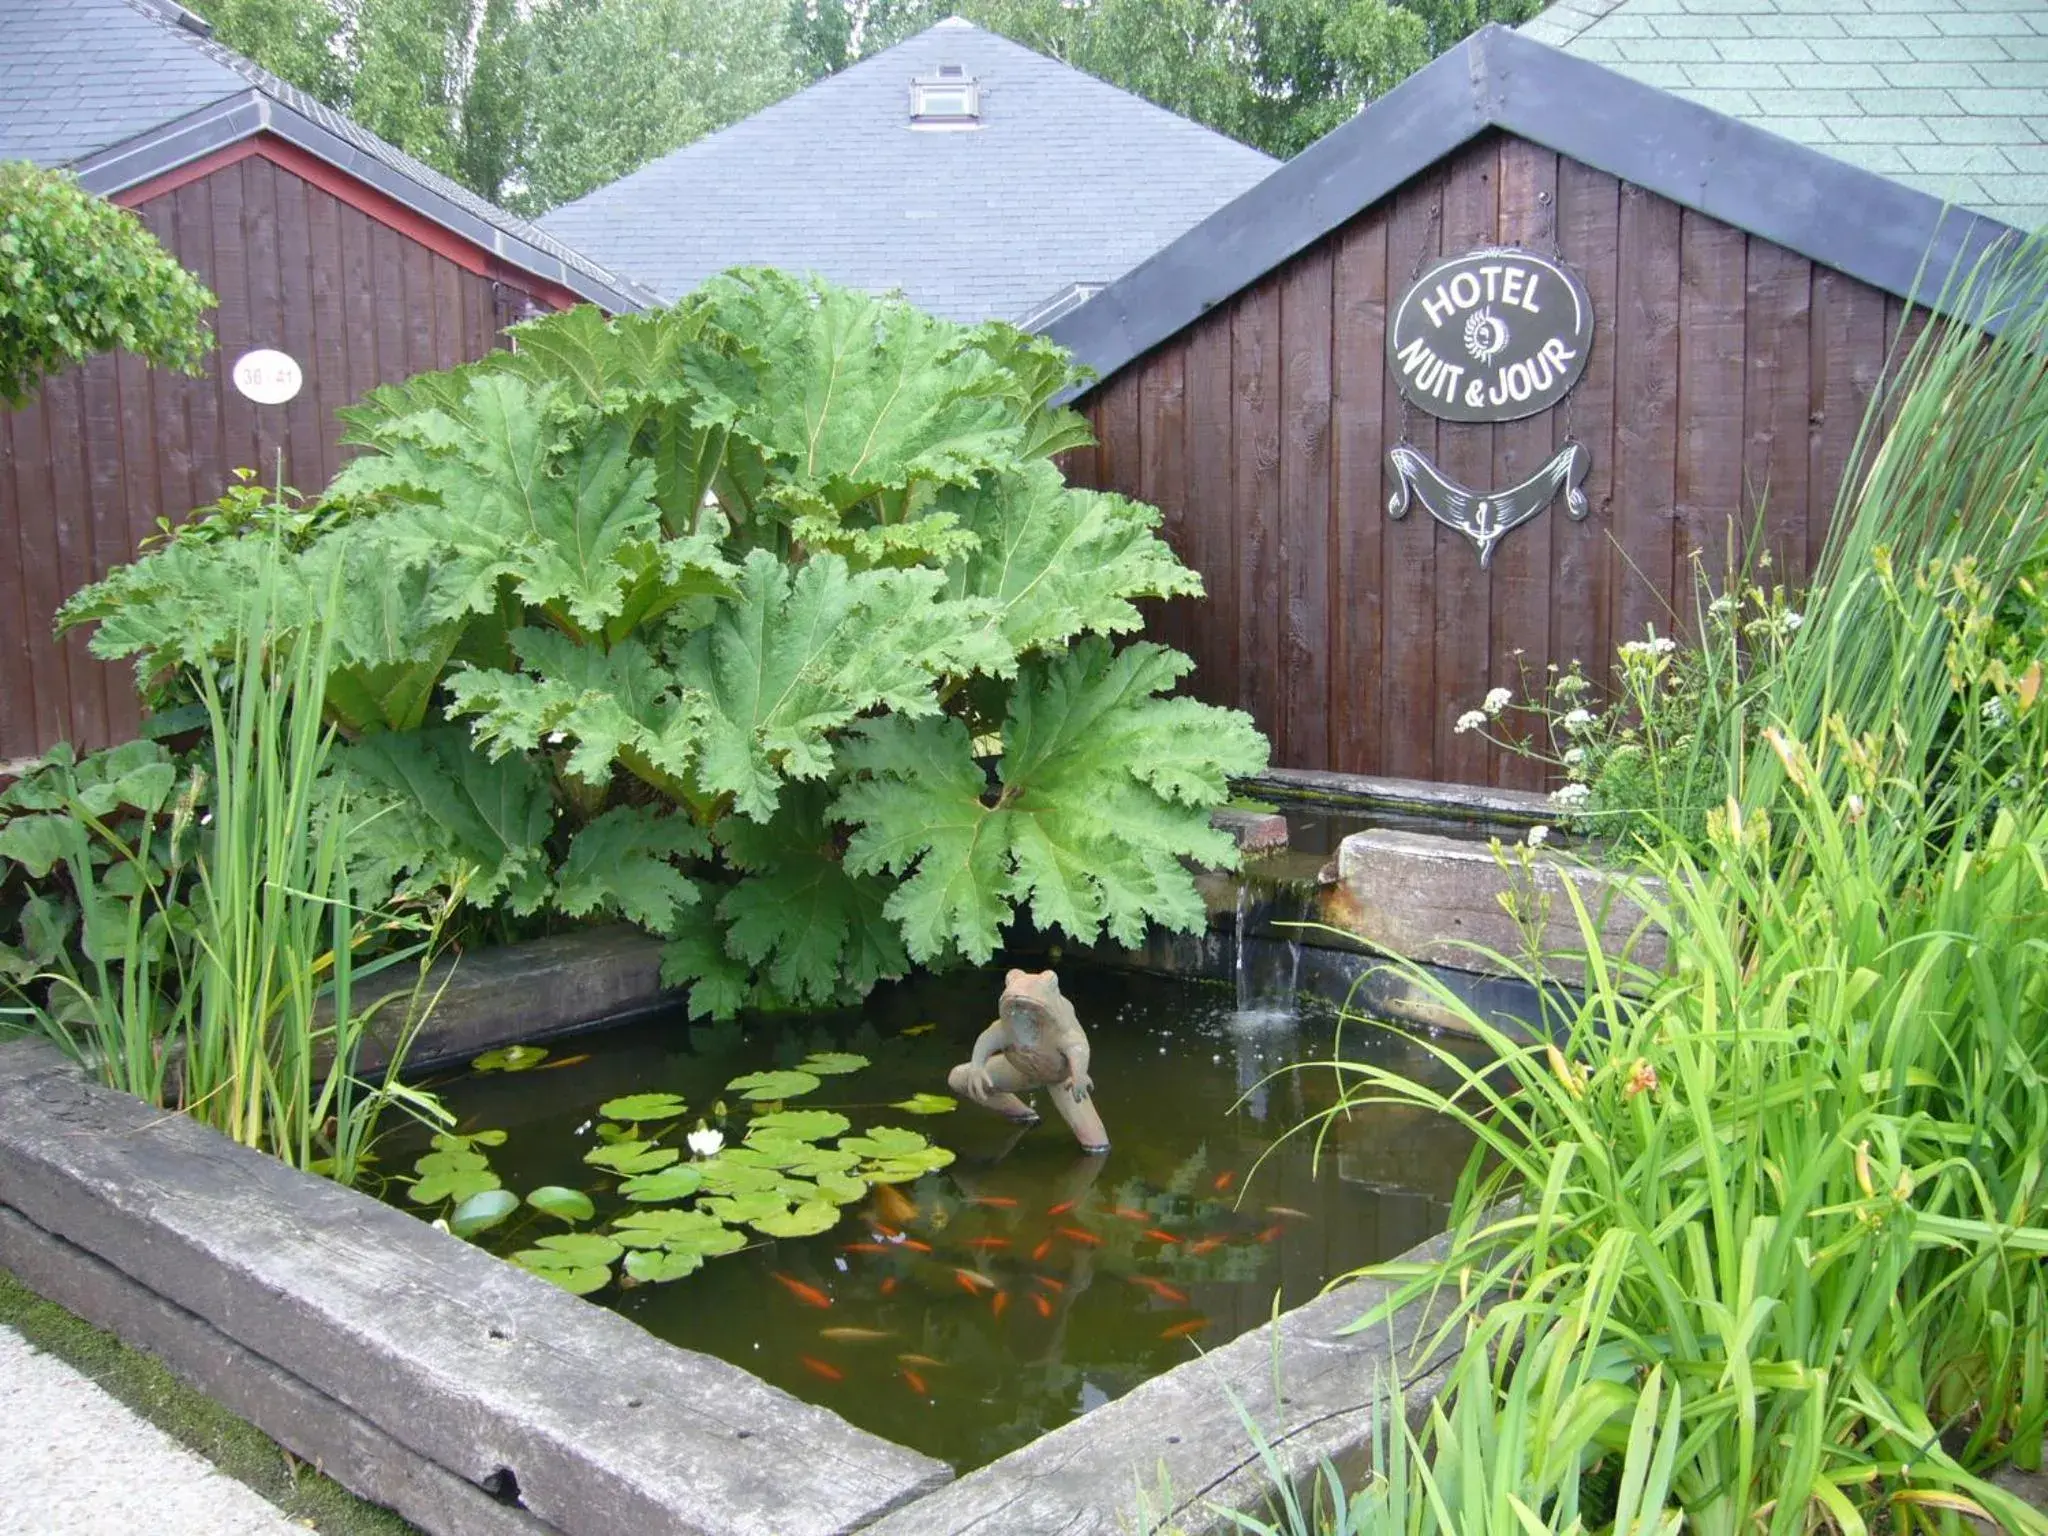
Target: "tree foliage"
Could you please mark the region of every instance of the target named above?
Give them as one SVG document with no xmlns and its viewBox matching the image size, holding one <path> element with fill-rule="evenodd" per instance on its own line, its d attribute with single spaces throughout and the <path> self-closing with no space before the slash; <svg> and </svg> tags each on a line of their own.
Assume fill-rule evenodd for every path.
<svg viewBox="0 0 2048 1536">
<path fill-rule="evenodd" d="M 68 173 L 0 162 L 0 402 L 18 406 L 34 393 L 43 378 L 69 364 L 114 349 L 126 349 L 161 366 L 196 375 L 214 338 L 201 319 L 215 298 L 164 249 L 136 216 L 84 191 Z"/>
<path fill-rule="evenodd" d="M 146 677 L 180 677 L 221 655 L 253 564 L 285 556 L 298 591 L 344 590 L 325 705 L 350 741 L 338 756 L 362 803 L 379 809 L 357 841 L 363 866 L 408 893 L 457 889 L 481 907 L 623 917 L 671 937 L 667 968 L 700 1012 L 845 1001 L 916 963 L 986 958 L 1018 915 L 1083 942 L 1204 920 L 1187 864 L 1230 865 L 1235 849 L 1207 823 L 1231 779 L 1262 768 L 1267 748 L 1246 717 L 1172 694 L 1187 659 L 1153 644 L 1112 644 L 1141 623 L 1135 601 L 1200 592 L 1157 535 L 1154 509 L 1064 483 L 1050 456 L 1087 439 L 1085 422 L 1050 402 L 1074 377 L 1058 349 L 1006 326 L 963 327 L 832 286 L 756 271 L 719 278 L 671 310 L 610 321 L 585 308 L 522 326 L 518 350 L 379 390 L 347 416 L 360 455 L 285 541 L 270 523 L 204 524 L 74 598 L 66 622 L 98 621 L 97 653 L 136 657 Z"/>
</svg>

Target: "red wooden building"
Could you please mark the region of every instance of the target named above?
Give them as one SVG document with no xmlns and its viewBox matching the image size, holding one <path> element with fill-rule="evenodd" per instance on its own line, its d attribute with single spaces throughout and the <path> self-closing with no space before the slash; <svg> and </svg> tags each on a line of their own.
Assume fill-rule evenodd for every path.
<svg viewBox="0 0 2048 1536">
<path fill-rule="evenodd" d="M 0 762 L 32 754 L 61 739 L 89 748 L 133 736 L 140 720 L 127 671 L 92 660 L 81 634 L 55 640 L 50 621 L 62 599 L 132 553 L 161 517 L 177 518 L 220 495 L 239 466 L 309 489 L 325 484 L 341 458 L 335 411 L 376 385 L 471 359 L 496 345 L 504 326 L 530 314 L 590 300 L 614 311 L 640 308 L 652 298 L 213 42 L 197 17 L 153 0 L 11 0 L 0 8 L 0 156 L 71 167 L 86 187 L 136 211 L 167 248 L 217 295 L 216 346 L 207 374 L 195 380 L 149 368 L 130 355 L 102 357 L 51 380 L 25 409 L 0 413 Z M 227 379 L 235 359 L 255 347 L 282 350 L 301 364 L 304 388 L 288 405 L 254 406 Z"/>
<path fill-rule="evenodd" d="M 1576 659 L 1603 678 L 1617 643 L 1690 617 L 1692 551 L 1715 560 L 1759 519 L 1776 579 L 1798 587 L 1822 546 L 1862 415 L 1910 299 L 1932 299 L 1950 273 L 2014 230 L 1515 33 L 1492 27 L 1468 39 L 1048 330 L 1100 376 L 1081 401 L 1101 444 L 1069 466 L 1071 476 L 1161 506 L 1168 540 L 1208 584 L 1207 599 L 1172 603 L 1152 627 L 1197 658 L 1196 692 L 1249 710 L 1274 740 L 1276 765 L 1483 784 L 1530 785 L 1533 766 L 1454 726 L 1491 689 Z M 1583 341 L 1515 302 L 1530 283 L 1591 313 Z M 1468 525 L 1530 512 L 1486 548 Z M 1539 353 L 1553 341 L 1571 376 L 1552 378 Z"/>
</svg>

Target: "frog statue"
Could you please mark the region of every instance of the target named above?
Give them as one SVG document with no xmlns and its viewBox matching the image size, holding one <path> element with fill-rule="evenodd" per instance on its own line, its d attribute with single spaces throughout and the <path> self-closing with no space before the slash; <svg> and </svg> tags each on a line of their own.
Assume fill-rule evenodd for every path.
<svg viewBox="0 0 2048 1536">
<path fill-rule="evenodd" d="M 1032 973 L 1014 969 L 1007 972 L 998 1017 L 977 1039 L 970 1061 L 953 1068 L 947 1081 L 953 1092 L 1022 1125 L 1036 1124 L 1040 1116 L 1016 1094 L 1038 1088 L 1052 1089 L 1052 1102 L 1087 1153 L 1107 1152 L 1108 1136 L 1092 1099 L 1089 1044 L 1071 1004 L 1061 995 L 1055 971 Z"/>
</svg>

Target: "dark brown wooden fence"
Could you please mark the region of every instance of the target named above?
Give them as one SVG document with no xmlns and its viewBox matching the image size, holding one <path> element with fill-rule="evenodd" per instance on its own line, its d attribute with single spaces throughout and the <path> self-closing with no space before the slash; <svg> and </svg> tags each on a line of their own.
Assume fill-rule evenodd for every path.
<svg viewBox="0 0 2048 1536">
<path fill-rule="evenodd" d="M 140 719 L 129 671 L 93 661 L 80 634 L 54 639 L 50 620 L 63 599 L 132 554 L 160 517 L 177 518 L 222 494 L 237 467 L 253 467 L 267 483 L 281 462 L 286 483 L 317 490 L 342 461 L 335 411 L 378 384 L 475 358 L 496 345 L 503 325 L 526 314 L 530 296 L 471 270 L 262 155 L 252 154 L 134 204 L 157 238 L 218 295 L 217 346 L 205 377 L 189 379 L 149 368 L 130 355 L 102 357 L 51 380 L 26 409 L 0 413 L 0 761 L 32 754 L 61 739 L 90 748 L 133 736 Z M 236 356 L 255 346 L 281 348 L 302 362 L 306 385 L 289 406 L 257 407 L 237 393 L 225 377 Z"/>
<path fill-rule="evenodd" d="M 1209 596 L 1155 612 L 1150 632 L 1196 657 L 1195 692 L 1249 710 L 1274 741 L 1276 765 L 1515 786 L 1537 783 L 1534 767 L 1452 727 L 1490 689 L 1577 659 L 1604 678 L 1617 642 L 1690 618 L 1694 551 L 1721 567 L 1733 528 L 1761 527 L 1773 579 L 1797 588 L 1821 551 L 1836 491 L 1899 317 L 1900 301 L 1845 275 L 1516 137 L 1490 133 L 1428 171 L 1099 385 L 1083 401 L 1101 446 L 1073 457 L 1071 477 L 1160 505 L 1169 542 L 1206 580 Z M 1589 288 L 1597 325 L 1586 375 L 1557 408 L 1496 426 L 1445 423 L 1403 405 L 1384 359 L 1388 307 L 1428 261 L 1494 242 L 1557 254 Z M 1450 477 L 1475 488 L 1517 483 L 1572 440 L 1590 449 L 1589 516 L 1575 523 L 1558 503 L 1505 539 L 1484 571 L 1470 542 L 1419 510 L 1392 522 L 1385 450 L 1404 439 L 1428 451 Z"/>
</svg>

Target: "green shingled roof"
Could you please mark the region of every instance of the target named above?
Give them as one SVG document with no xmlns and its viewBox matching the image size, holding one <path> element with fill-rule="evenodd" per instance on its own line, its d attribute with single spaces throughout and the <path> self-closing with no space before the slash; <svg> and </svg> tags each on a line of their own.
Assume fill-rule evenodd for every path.
<svg viewBox="0 0 2048 1536">
<path fill-rule="evenodd" d="M 2048 0 L 1560 0 L 1522 28 L 1523 34 L 1944 199 L 2030 230 L 2048 224 Z"/>
</svg>

